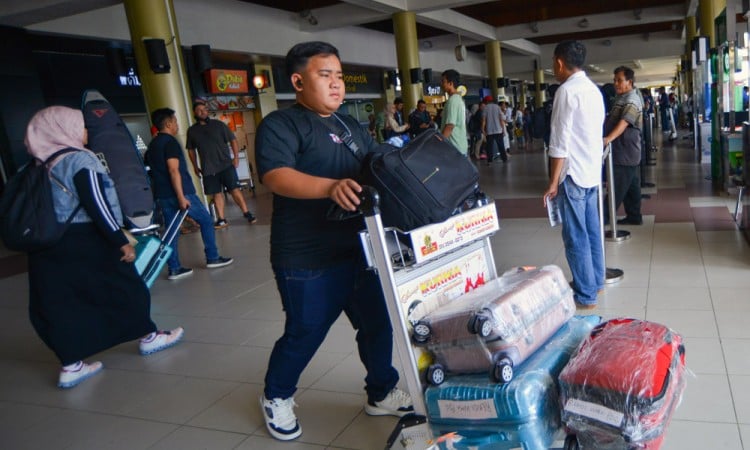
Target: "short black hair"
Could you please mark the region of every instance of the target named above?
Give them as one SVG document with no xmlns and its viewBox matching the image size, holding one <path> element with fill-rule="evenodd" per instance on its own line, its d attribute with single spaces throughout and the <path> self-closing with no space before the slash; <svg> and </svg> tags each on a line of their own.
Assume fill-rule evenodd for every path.
<svg viewBox="0 0 750 450">
<path fill-rule="evenodd" d="M 395 105 L 402 104 L 404 103 L 402 98 L 400 97 L 396 97 L 393 102 Z"/>
<path fill-rule="evenodd" d="M 613 74 L 617 74 L 621 72 L 624 74 L 626 80 L 635 83 L 635 78 L 634 71 L 630 68 L 626 66 L 622 65 L 624 66 L 618 66 L 618 67 L 614 69 Z"/>
<path fill-rule="evenodd" d="M 154 110 L 151 114 L 151 120 L 153 125 L 160 131 L 164 129 L 166 125 L 167 120 L 174 116 L 175 111 L 169 108 L 161 108 Z"/>
<path fill-rule="evenodd" d="M 207 106 L 206 102 L 201 100 L 195 100 L 192 106 L 193 111 L 199 106 Z"/>
<path fill-rule="evenodd" d="M 449 69 L 443 72 L 442 71 L 441 77 L 446 79 L 448 82 L 452 83 L 454 87 L 458 87 L 458 86 L 460 82 L 460 73 L 453 69 Z"/>
<path fill-rule="evenodd" d="M 423 100 L 421 99 L 417 101 L 417 104 L 418 106 L 422 104 L 426 104 L 427 103 Z"/>
<path fill-rule="evenodd" d="M 563 62 L 568 70 L 583 68 L 586 58 L 586 48 L 582 42 L 574 40 L 567 40 L 559 43 L 555 48 L 553 53 L 556 58 L 560 58 Z"/>
<path fill-rule="evenodd" d="M 291 77 L 292 74 L 301 72 L 308 63 L 309 58 L 320 55 L 326 56 L 333 55 L 340 59 L 338 49 L 329 43 L 318 41 L 311 41 L 296 44 L 289 50 L 285 58 L 285 64 L 287 75 Z"/>
</svg>

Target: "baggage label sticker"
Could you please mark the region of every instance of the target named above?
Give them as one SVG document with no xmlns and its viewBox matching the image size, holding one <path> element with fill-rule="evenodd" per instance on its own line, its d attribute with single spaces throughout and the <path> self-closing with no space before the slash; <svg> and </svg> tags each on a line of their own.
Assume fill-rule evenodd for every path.
<svg viewBox="0 0 750 450">
<path fill-rule="evenodd" d="M 441 418 L 470 419 L 493 419 L 498 417 L 494 402 L 491 398 L 486 400 L 459 401 L 445 400 L 438 400 L 438 406 Z"/>
<path fill-rule="evenodd" d="M 617 427 L 621 426 L 624 418 L 624 414 L 601 405 L 576 399 L 569 399 L 564 408 L 565 411 L 593 419 L 612 426 Z"/>
</svg>

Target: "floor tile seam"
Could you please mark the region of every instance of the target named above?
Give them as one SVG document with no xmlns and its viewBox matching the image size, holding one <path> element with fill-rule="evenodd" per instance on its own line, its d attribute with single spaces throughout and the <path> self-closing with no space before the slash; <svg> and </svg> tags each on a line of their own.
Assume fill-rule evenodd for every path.
<svg viewBox="0 0 750 450">
<path fill-rule="evenodd" d="M 187 425 L 180 425 L 166 435 L 164 436 L 152 445 L 147 448 L 152 449 L 157 448 L 166 440 L 179 431 L 184 428 L 196 428 L 205 430 L 216 431 L 237 435 L 246 436 L 241 442 L 243 442 L 249 437 L 253 435 L 239 432 L 236 432 L 199 427 Z M 236 448 L 237 446 L 233 447 Z"/>
</svg>

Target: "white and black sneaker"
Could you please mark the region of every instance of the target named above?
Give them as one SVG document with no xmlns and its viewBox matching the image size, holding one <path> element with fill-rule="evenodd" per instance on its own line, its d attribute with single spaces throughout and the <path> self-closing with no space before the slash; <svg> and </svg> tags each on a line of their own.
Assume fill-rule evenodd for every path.
<svg viewBox="0 0 750 450">
<path fill-rule="evenodd" d="M 382 401 L 374 401 L 370 400 L 365 405 L 365 412 L 369 415 L 375 416 L 390 415 L 401 417 L 414 412 L 412 401 L 409 394 L 397 388 L 393 388 Z"/>
<path fill-rule="evenodd" d="M 233 263 L 233 258 L 219 256 L 218 258 L 210 260 L 207 261 L 207 268 L 218 268 L 223 267 L 229 265 Z"/>
<path fill-rule="evenodd" d="M 275 438 L 279 440 L 286 441 L 295 439 L 300 436 L 302 432 L 295 414 L 293 408 L 297 406 L 292 396 L 286 399 L 276 398 L 272 400 L 266 399 L 264 394 L 261 394 L 260 401 L 268 431 Z"/>
</svg>

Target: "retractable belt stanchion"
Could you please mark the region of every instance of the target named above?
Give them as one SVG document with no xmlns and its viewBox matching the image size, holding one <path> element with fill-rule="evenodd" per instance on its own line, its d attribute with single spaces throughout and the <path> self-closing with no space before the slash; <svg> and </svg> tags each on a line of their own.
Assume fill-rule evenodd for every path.
<svg viewBox="0 0 750 450">
<path fill-rule="evenodd" d="M 610 230 L 604 233 L 603 235 L 606 240 L 612 242 L 618 242 L 626 240 L 630 238 L 630 232 L 625 230 L 618 230 L 615 204 L 614 185 L 614 176 L 613 161 L 611 149 L 611 145 L 610 143 L 605 151 L 604 159 L 606 163 L 607 173 L 608 206 L 609 210 L 610 226 Z M 599 192 L 602 196 L 602 191 L 600 188 Z M 600 216 L 604 211 L 600 210 Z"/>
<path fill-rule="evenodd" d="M 624 271 L 620 269 L 607 267 L 606 262 L 606 257 L 603 207 L 604 209 L 604 197 L 601 179 L 598 191 L 599 213 L 600 231 L 603 261 L 605 269 L 605 284 L 611 284 L 622 280 L 624 276 Z M 611 187 L 613 183 L 608 182 L 610 217 L 610 223 L 614 224 L 613 229 L 616 233 L 616 217 L 614 209 L 614 203 L 613 188 Z M 613 177 L 611 150 L 611 144 L 606 147 L 603 159 L 608 163 L 608 178 L 610 181 Z"/>
</svg>

